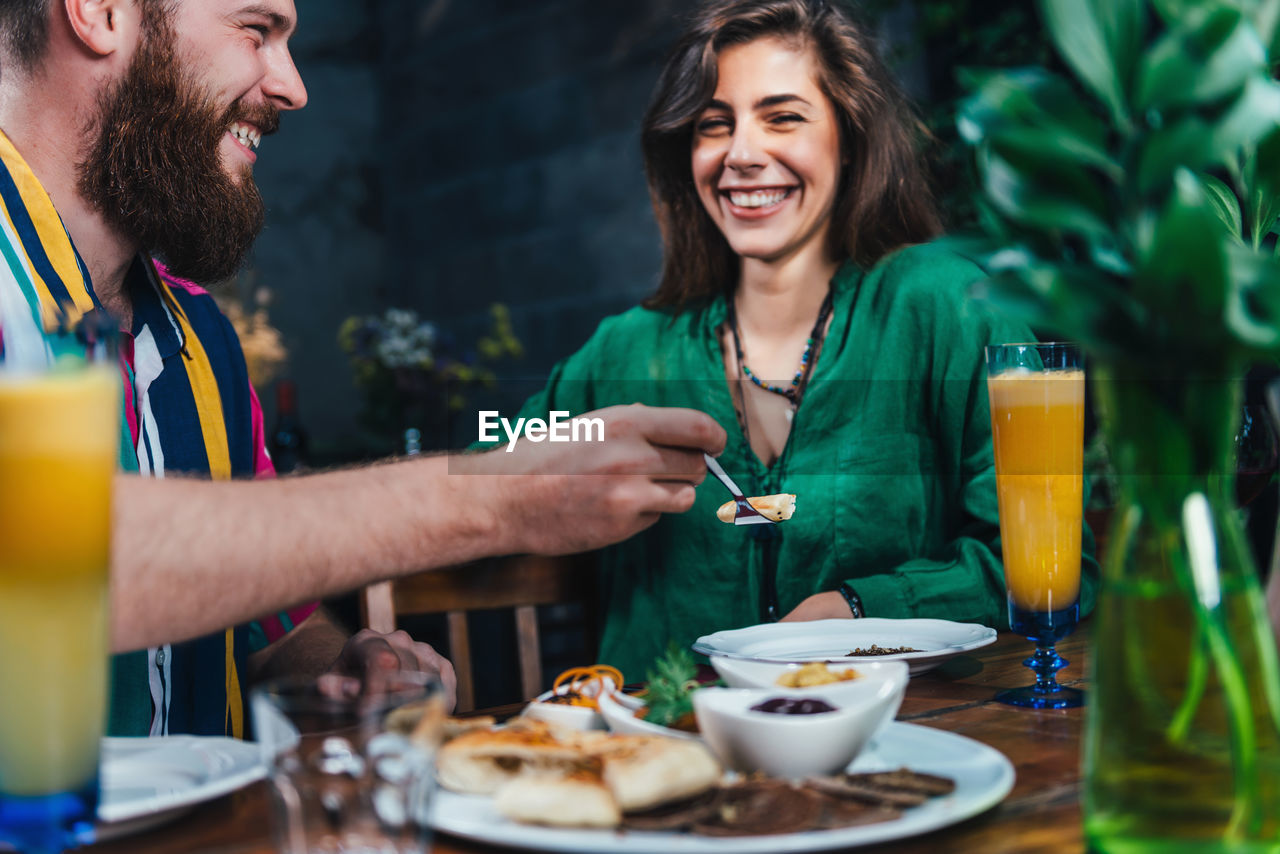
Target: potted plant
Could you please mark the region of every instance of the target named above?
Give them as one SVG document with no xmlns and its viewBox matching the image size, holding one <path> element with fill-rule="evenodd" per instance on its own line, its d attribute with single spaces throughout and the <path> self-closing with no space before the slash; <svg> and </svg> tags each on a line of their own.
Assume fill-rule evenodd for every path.
<svg viewBox="0 0 1280 854">
<path fill-rule="evenodd" d="M 1242 379 L 1249 363 L 1280 355 L 1280 270 L 1273 233 L 1280 210 L 1280 86 L 1271 77 L 1280 1 L 1261 0 L 1040 0 L 1041 14 L 1068 76 L 1040 67 L 968 75 L 973 93 L 960 109 L 959 133 L 973 146 L 982 190 L 980 204 L 990 296 L 1032 324 L 1084 344 L 1119 493 L 1094 626 L 1095 663 L 1085 742 L 1085 833 L 1093 851 L 1274 851 L 1280 848 L 1280 670 L 1257 579 L 1232 499 L 1234 480 L 1233 440 L 1241 408 Z"/>
</svg>

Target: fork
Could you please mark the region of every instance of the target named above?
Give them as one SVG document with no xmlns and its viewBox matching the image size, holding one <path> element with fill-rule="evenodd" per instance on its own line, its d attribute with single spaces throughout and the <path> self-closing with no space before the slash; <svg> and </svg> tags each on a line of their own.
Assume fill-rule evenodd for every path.
<svg viewBox="0 0 1280 854">
<path fill-rule="evenodd" d="M 732 495 L 736 505 L 736 510 L 734 520 L 734 525 L 776 524 L 773 520 L 765 516 L 752 507 L 739 488 L 723 469 L 715 459 L 708 454 L 704 453 L 704 458 L 708 471 L 718 479 Z"/>
</svg>

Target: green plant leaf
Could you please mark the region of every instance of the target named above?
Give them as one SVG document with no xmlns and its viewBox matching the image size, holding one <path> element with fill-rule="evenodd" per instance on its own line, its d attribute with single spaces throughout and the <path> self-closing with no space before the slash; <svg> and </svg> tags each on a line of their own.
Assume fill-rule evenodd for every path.
<svg viewBox="0 0 1280 854">
<path fill-rule="evenodd" d="M 1275 55 L 1280 45 L 1280 0 L 1244 0 L 1243 6 L 1252 21 L 1263 43 L 1268 48 L 1269 55 Z"/>
<path fill-rule="evenodd" d="M 1220 0 L 1152 0 L 1152 6 L 1167 26 L 1175 26 L 1181 23 L 1190 23 L 1200 20 L 1219 5 Z"/>
<path fill-rule="evenodd" d="M 1215 101 L 1238 91 L 1250 77 L 1265 72 L 1267 64 L 1265 47 L 1251 23 L 1237 8 L 1219 7 L 1193 25 L 1183 22 L 1159 38 L 1148 52 L 1139 69 L 1135 103 L 1138 110 L 1162 110 Z"/>
<path fill-rule="evenodd" d="M 1191 114 L 1152 133 L 1140 152 L 1137 180 L 1139 191 L 1149 196 L 1167 186 L 1171 177 L 1179 167 L 1196 171 L 1223 164 L 1243 150 L 1250 148 L 1280 124 L 1280 84 L 1256 77 L 1249 80 L 1237 98 L 1225 107 L 1214 117 Z"/>
<path fill-rule="evenodd" d="M 1280 346 L 1280 261 L 1270 255 L 1253 251 L 1241 246 L 1234 246 L 1228 253 L 1230 288 L 1225 306 L 1224 319 L 1228 328 L 1240 343 L 1261 355 Z"/>
<path fill-rule="evenodd" d="M 1113 117 L 1120 118 L 1128 114 L 1125 85 L 1113 53 L 1113 46 L 1129 45 L 1134 38 L 1129 32 L 1137 16 L 1126 10 L 1132 0 L 1040 0 L 1041 12 L 1053 43 L 1066 63 L 1089 89 L 1106 104 Z"/>
<path fill-rule="evenodd" d="M 1110 233 L 1105 195 L 1100 191 L 1094 178 L 1081 168 L 1037 158 L 1031 153 L 1007 148 L 998 151 L 985 146 L 980 155 L 984 187 L 991 203 L 1002 215 L 1020 224 L 1049 230 L 1073 232 L 1088 235 L 1104 236 Z"/>
<path fill-rule="evenodd" d="M 1274 131 L 1280 123 L 1280 84 L 1266 76 L 1256 76 L 1248 81 L 1239 97 L 1220 117 L 1213 129 L 1212 146 L 1216 157 L 1238 154 L 1243 149 L 1252 148 Z"/>
<path fill-rule="evenodd" d="M 986 75 L 975 94 L 962 103 L 958 115 L 957 126 L 962 138 L 973 144 L 986 140 L 999 139 L 1014 147 L 1043 150 L 1047 154 L 1099 169 L 1118 181 L 1122 176 L 1122 169 L 1106 149 L 1106 126 L 1092 113 L 1068 83 L 1060 78 L 1035 70 L 1019 70 L 1004 74 Z"/>
<path fill-rule="evenodd" d="M 1145 339 L 1141 334 L 1142 311 L 1117 285 L 1116 281 L 1085 266 L 1043 262 L 1023 248 L 1011 247 L 991 256 L 986 265 L 991 272 L 990 278 L 976 286 L 972 293 L 975 298 L 989 300 L 1005 313 L 1039 329 L 1081 342 L 1096 352 L 1117 353 L 1117 342 L 1137 342 Z"/>
<path fill-rule="evenodd" d="M 1200 181 L 1187 169 L 1179 169 L 1175 177 L 1175 192 L 1158 217 L 1149 249 L 1140 260 L 1133 284 L 1133 296 L 1165 320 L 1173 332 L 1187 342 L 1210 337 L 1218 324 L 1206 322 L 1208 318 L 1222 318 L 1229 288 L 1225 246 L 1221 238 L 1227 230 L 1214 212 Z"/>
<path fill-rule="evenodd" d="M 1243 221 L 1239 203 L 1233 191 L 1220 179 L 1208 174 L 1199 174 L 1198 178 L 1205 192 L 1206 198 L 1215 214 L 1226 226 L 1232 235 L 1236 236 L 1238 241 L 1243 243 Z"/>
<path fill-rule="evenodd" d="M 1127 92 L 1129 83 L 1133 78 L 1146 35 L 1147 8 L 1144 0 L 1113 0 L 1102 5 L 1104 30 L 1114 66 L 1122 86 Z"/>
<path fill-rule="evenodd" d="M 1137 190 L 1146 197 L 1168 189 L 1177 168 L 1182 167 L 1198 171 L 1209 166 L 1213 160 L 1212 129 L 1208 123 L 1195 116 L 1190 116 L 1150 134 L 1144 145 L 1140 147 L 1136 180 Z"/>
<path fill-rule="evenodd" d="M 1245 157 L 1243 172 L 1247 179 L 1247 184 L 1253 188 L 1251 207 L 1252 219 L 1250 223 L 1255 247 L 1259 246 L 1264 238 L 1275 230 L 1280 212 L 1280 125 L 1258 141 Z"/>
</svg>

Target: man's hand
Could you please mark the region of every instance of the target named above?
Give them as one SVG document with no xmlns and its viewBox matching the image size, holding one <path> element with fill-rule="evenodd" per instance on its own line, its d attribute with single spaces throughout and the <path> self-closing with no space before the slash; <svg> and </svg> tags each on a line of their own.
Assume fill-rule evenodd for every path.
<svg viewBox="0 0 1280 854">
<path fill-rule="evenodd" d="M 718 454 L 723 449 L 727 434 L 710 416 L 695 410 L 651 407 L 635 404 L 590 412 L 578 417 L 599 419 L 603 424 L 603 442 L 532 443 L 524 439 L 511 452 L 496 451 L 465 458 L 468 470 L 480 474 L 519 475 L 495 480 L 492 507 L 497 529 L 511 539 L 510 551 L 555 554 L 579 552 L 619 542 L 655 523 L 661 514 L 686 512 L 694 503 L 695 487 L 706 475 L 703 453 Z"/>
<path fill-rule="evenodd" d="M 848 603 L 839 591 L 829 591 L 809 596 L 779 621 L 806 621 L 826 619 L 852 619 L 852 614 Z"/>
<path fill-rule="evenodd" d="M 452 711 L 456 702 L 456 676 L 452 663 L 437 653 L 429 644 L 414 641 L 405 631 L 398 630 L 389 634 L 384 634 L 363 628 L 348 640 L 331 667 L 330 672 L 365 680 L 380 673 L 401 670 L 418 671 L 438 675 L 443 686 L 446 711 Z"/>
</svg>

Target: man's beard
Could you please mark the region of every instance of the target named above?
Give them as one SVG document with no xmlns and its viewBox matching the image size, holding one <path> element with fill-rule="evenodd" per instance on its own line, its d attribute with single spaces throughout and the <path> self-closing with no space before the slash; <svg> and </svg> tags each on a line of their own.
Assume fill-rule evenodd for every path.
<svg viewBox="0 0 1280 854">
<path fill-rule="evenodd" d="M 142 250 L 157 254 L 175 275 L 208 284 L 231 277 L 240 267 L 264 221 L 264 206 L 247 164 L 237 181 L 223 170 L 219 148 L 223 136 L 236 119 L 253 124 L 266 135 L 278 127 L 278 111 L 268 105 L 252 108 L 236 102 L 224 110 L 218 107 L 175 56 L 173 31 L 161 15 L 152 15 L 126 76 L 102 94 L 87 159 L 79 167 L 79 192 L 112 225 L 136 242 Z"/>
</svg>

